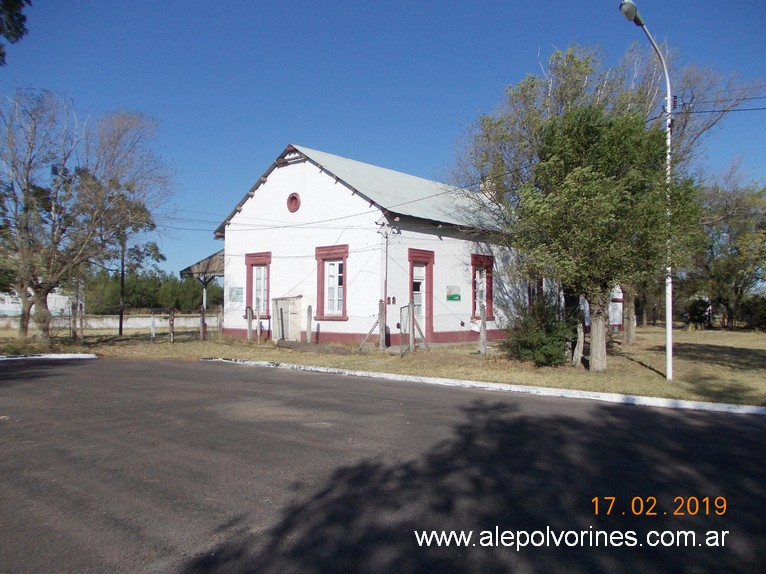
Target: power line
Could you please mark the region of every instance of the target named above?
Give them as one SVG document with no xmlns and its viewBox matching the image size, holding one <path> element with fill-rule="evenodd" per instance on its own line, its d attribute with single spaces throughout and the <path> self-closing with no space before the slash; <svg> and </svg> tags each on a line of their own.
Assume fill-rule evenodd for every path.
<svg viewBox="0 0 766 574">
<path fill-rule="evenodd" d="M 717 110 L 713 109 L 709 110 L 690 110 L 686 109 L 675 113 L 682 114 L 692 114 L 715 113 L 744 112 L 747 111 L 766 111 L 766 107 L 757 107 L 753 108 L 735 108 L 723 110 Z"/>
<path fill-rule="evenodd" d="M 726 102 L 740 102 L 749 101 L 762 100 L 766 99 L 766 96 L 752 96 L 754 97 L 734 98 L 728 98 L 712 100 L 706 100 L 696 101 L 690 104 L 692 105 L 711 104 L 718 104 Z M 681 105 L 691 105 L 687 103 Z"/>
</svg>

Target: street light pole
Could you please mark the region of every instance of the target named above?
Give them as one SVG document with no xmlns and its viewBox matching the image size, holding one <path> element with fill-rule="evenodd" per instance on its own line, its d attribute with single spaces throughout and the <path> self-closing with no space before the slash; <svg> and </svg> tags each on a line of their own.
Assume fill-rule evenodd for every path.
<svg viewBox="0 0 766 574">
<path fill-rule="evenodd" d="M 665 283 L 666 287 L 665 299 L 666 313 L 666 379 L 672 382 L 673 374 L 673 337 L 672 333 L 673 317 L 672 309 L 673 295 L 673 289 L 671 255 L 671 198 L 670 198 L 672 178 L 672 97 L 671 86 L 668 68 L 664 57 L 656 42 L 643 21 L 634 2 L 630 0 L 623 0 L 619 7 L 623 15 L 630 21 L 642 28 L 660 61 L 664 72 L 666 87 L 666 213 L 667 220 L 666 271 Z"/>
</svg>

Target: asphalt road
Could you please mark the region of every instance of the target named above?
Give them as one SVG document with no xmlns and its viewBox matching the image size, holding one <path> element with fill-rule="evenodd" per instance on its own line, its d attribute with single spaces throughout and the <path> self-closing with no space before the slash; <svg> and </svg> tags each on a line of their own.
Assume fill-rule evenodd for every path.
<svg viewBox="0 0 766 574">
<path fill-rule="evenodd" d="M 185 574 L 208 572 L 324 573 L 337 572 L 653 572 L 763 572 L 766 557 L 766 417 L 667 410 L 268 369 L 231 364 L 100 360 L 60 362 L 38 361 L 0 362 L 0 573 L 165 572 Z M 473 531 L 467 546 L 419 546 L 414 531 Z"/>
</svg>

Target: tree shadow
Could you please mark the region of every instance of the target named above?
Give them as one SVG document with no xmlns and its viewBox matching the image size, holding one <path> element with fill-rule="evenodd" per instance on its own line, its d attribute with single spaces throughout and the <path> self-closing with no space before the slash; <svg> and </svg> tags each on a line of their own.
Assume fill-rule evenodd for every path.
<svg viewBox="0 0 766 574">
<path fill-rule="evenodd" d="M 723 345 L 716 345 L 697 343 L 674 343 L 673 348 L 674 355 L 679 358 L 693 362 L 698 362 L 742 370 L 763 370 L 766 365 L 766 350 L 761 349 L 741 348 Z M 665 346 L 656 346 L 649 350 L 657 352 L 665 352 Z"/>
<path fill-rule="evenodd" d="M 681 379 L 673 383 L 686 388 L 704 400 L 719 403 L 739 404 L 759 406 L 766 406 L 766 400 L 761 393 L 755 391 L 752 387 L 723 378 L 712 376 L 695 375 L 691 380 Z"/>
<path fill-rule="evenodd" d="M 73 366 L 73 363 L 78 363 L 82 360 L 72 361 L 51 360 L 39 358 L 32 359 L 24 358 L 16 358 L 11 360 L 0 361 L 0 387 L 7 387 L 28 380 L 38 380 L 42 381 L 48 379 L 62 376 L 61 370 Z"/>
<path fill-rule="evenodd" d="M 665 379 L 666 373 L 635 357 L 633 357 L 626 353 L 621 352 L 617 355 L 627 360 L 635 363 L 658 375 Z"/>
<path fill-rule="evenodd" d="M 133 343 L 144 343 L 148 342 L 165 343 L 169 342 L 169 335 L 167 331 L 158 332 L 153 338 L 150 332 L 141 332 L 124 334 L 125 335 L 109 334 L 88 334 L 80 344 L 86 348 L 96 348 L 101 346 L 116 345 L 129 345 Z M 199 329 L 185 329 L 174 332 L 174 341 L 179 343 L 182 342 L 200 340 Z"/>
<path fill-rule="evenodd" d="M 223 541 L 186 562 L 180 572 L 191 574 L 214 572 L 240 573 L 455 572 L 760 572 L 766 560 L 766 549 L 761 540 L 766 512 L 766 465 L 762 463 L 764 418 L 667 411 L 610 405 L 594 405 L 584 414 L 568 416 L 526 413 L 506 403 L 477 401 L 464 408 L 464 420 L 453 429 L 453 434 L 414 460 L 392 463 L 369 460 L 337 469 L 331 478 L 310 493 L 299 493 L 274 524 L 261 534 L 250 531 L 246 521 L 222 529 Z M 575 532 L 566 536 L 585 542 L 574 546 L 483 547 L 479 533 L 503 531 Z M 694 530 L 699 544 L 707 531 L 731 531 L 724 547 L 648 547 L 644 537 L 649 530 Z M 474 536 L 468 546 L 421 546 L 416 542 L 415 531 L 472 530 Z M 596 545 L 598 531 L 627 533 L 634 530 L 640 547 Z M 672 516 L 680 504 L 676 496 L 709 498 L 708 511 L 692 516 Z M 712 502 L 719 496 L 727 498 L 726 515 L 717 516 Z M 633 516 L 633 511 L 648 510 L 656 497 L 655 516 Z M 612 514 L 605 516 L 609 496 L 617 498 Z M 595 516 L 593 498 L 599 496 L 600 514 Z"/>
</svg>

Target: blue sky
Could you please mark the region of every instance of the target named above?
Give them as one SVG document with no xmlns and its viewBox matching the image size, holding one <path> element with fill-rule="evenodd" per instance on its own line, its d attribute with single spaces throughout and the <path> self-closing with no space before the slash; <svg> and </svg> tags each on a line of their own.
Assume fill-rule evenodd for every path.
<svg viewBox="0 0 766 574">
<path fill-rule="evenodd" d="M 163 232 L 159 240 L 167 260 L 161 267 L 174 273 L 223 247 L 212 235 L 218 225 L 289 142 L 425 177 L 444 181 L 453 165 L 457 141 L 475 118 L 496 108 L 506 87 L 539 70 L 554 49 L 577 45 L 600 45 L 614 62 L 632 42 L 647 43 L 642 31 L 620 15 L 618 0 L 392 1 L 366 1 L 122 0 L 35 0 L 27 10 L 29 34 L 19 43 L 7 47 L 7 66 L 0 69 L 0 85 L 5 93 L 18 86 L 50 89 L 70 97 L 81 116 L 94 117 L 116 109 L 134 109 L 159 120 L 157 151 L 176 171 L 174 200 L 157 217 Z M 737 2 L 637 0 L 638 8 L 656 39 L 680 50 L 683 61 L 766 84 L 766 46 L 762 0 L 741 0 Z M 748 178 L 766 182 L 766 110 L 734 113 L 707 141 L 707 169 L 716 173 L 739 157 Z M 747 106 L 766 108 L 763 98 Z"/>
</svg>

